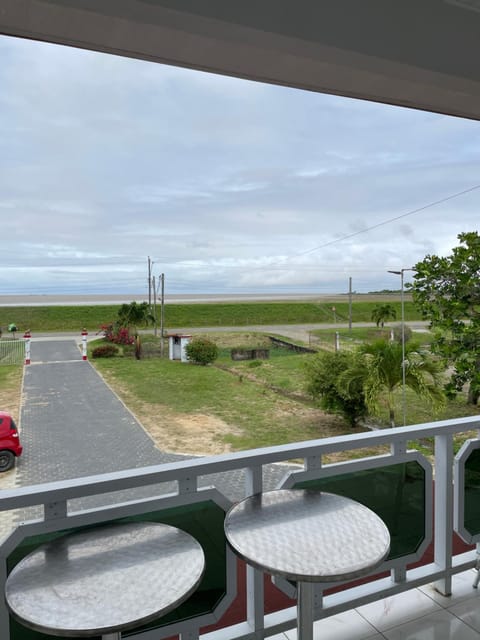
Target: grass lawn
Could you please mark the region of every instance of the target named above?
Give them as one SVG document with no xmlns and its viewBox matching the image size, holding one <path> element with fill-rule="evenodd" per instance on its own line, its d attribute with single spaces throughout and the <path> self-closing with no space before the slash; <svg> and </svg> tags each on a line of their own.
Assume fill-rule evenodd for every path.
<svg viewBox="0 0 480 640">
<path fill-rule="evenodd" d="M 336 312 L 332 312 L 332 302 L 267 302 L 165 304 L 165 327 L 174 328 L 286 324 L 347 322 L 349 311 L 347 297 L 344 302 L 335 302 Z M 0 307 L 0 326 L 5 329 L 9 323 L 15 322 L 20 332 L 30 329 L 33 333 L 60 331 L 68 332 L 75 331 L 81 332 L 83 326 L 90 332 L 97 332 L 102 325 L 116 320 L 120 305 L 93 305 L 89 306 L 34 306 Z M 352 322 L 370 322 L 372 310 L 378 303 L 375 298 L 371 299 L 367 296 L 357 296 L 352 305 Z M 420 315 L 408 300 L 405 304 L 405 320 L 420 320 Z M 389 301 L 397 311 L 397 318 L 400 318 L 400 303 L 395 296 Z"/>
<path fill-rule="evenodd" d="M 309 354 L 298 354 L 283 348 L 274 347 L 270 349 L 270 356 L 268 360 L 258 360 L 238 362 L 234 362 L 228 357 L 225 362 L 225 366 L 247 377 L 265 385 L 269 385 L 292 394 L 304 394 L 306 380 L 304 374 L 304 363 L 313 356 Z"/>
<path fill-rule="evenodd" d="M 200 438 L 204 431 L 214 444 L 204 452 L 213 453 L 230 450 L 241 450 L 351 433 L 351 429 L 338 417 L 326 415 L 314 405 L 305 393 L 304 364 L 313 354 L 298 354 L 283 348 L 271 347 L 269 360 L 233 361 L 230 356 L 231 347 L 258 348 L 269 346 L 269 341 L 261 334 L 247 332 L 208 334 L 219 346 L 220 356 L 214 365 L 204 367 L 158 359 L 135 360 L 131 357 L 93 360 L 95 365 L 154 436 L 162 449 L 200 453 L 208 444 Z M 441 413 L 434 414 L 407 388 L 407 425 L 469 415 L 478 411 L 467 405 L 463 397 L 451 402 Z M 388 415 L 386 409 L 381 407 L 378 415 L 371 419 L 379 427 L 388 425 Z M 396 413 L 398 424 L 402 421 L 402 398 L 400 388 L 396 395 Z M 431 442 L 424 442 L 414 445 L 428 455 L 432 452 Z M 354 453 L 355 457 L 367 454 L 363 451 Z M 153 336 L 145 336 L 145 340 L 154 340 Z"/>
<path fill-rule="evenodd" d="M 373 327 L 352 327 L 352 329 L 315 329 L 310 332 L 312 337 L 311 346 L 318 348 L 334 348 L 337 332 L 340 340 L 340 346 L 346 346 L 346 347 L 359 345 L 365 342 L 372 342 L 379 339 L 390 339 L 391 329 L 387 328 L 382 329 Z M 430 331 L 412 331 L 411 341 L 423 346 L 429 345 L 432 336 Z"/>
<path fill-rule="evenodd" d="M 218 428 L 214 436 L 219 450 L 241 450 L 338 435 L 352 431 L 337 418 L 325 415 L 320 410 L 280 396 L 264 386 L 210 365 L 205 367 L 163 359 L 135 360 L 131 358 L 95 359 L 94 364 L 105 378 L 117 391 L 142 422 L 149 424 L 153 421 L 160 423 L 163 431 L 163 447 L 169 450 L 169 443 L 178 442 L 179 426 L 176 417 L 180 416 L 180 427 L 188 424 L 181 450 L 175 445 L 176 450 L 203 452 L 196 446 L 196 428 L 203 418 L 207 430 L 211 424 L 209 417 L 213 417 Z M 189 418 L 195 429 L 188 433 Z"/>
</svg>

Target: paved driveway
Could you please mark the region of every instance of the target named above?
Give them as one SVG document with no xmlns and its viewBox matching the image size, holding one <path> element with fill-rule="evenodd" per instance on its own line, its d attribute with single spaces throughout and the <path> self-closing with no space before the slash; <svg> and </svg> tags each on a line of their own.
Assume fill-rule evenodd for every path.
<svg viewBox="0 0 480 640">
<path fill-rule="evenodd" d="M 144 429 L 89 362 L 82 360 L 78 339 L 43 339 L 31 343 L 31 364 L 25 368 L 21 422 L 21 436 L 25 454 L 17 462 L 16 485 L 22 486 L 171 462 L 189 457 L 160 451 Z M 233 501 L 243 496 L 244 476 L 242 470 L 209 476 L 201 485 L 214 484 Z M 287 470 L 284 465 L 269 465 L 265 471 L 265 484 L 267 488 L 274 488 Z M 159 486 L 141 488 L 124 495 L 116 493 L 115 501 L 159 494 Z M 94 497 L 84 499 L 76 506 L 89 507 L 107 502 L 112 498 Z M 172 486 L 162 486 L 163 491 L 172 491 Z"/>
<path fill-rule="evenodd" d="M 107 385 L 88 361 L 83 361 L 75 340 L 32 341 L 31 352 L 31 365 L 25 369 L 21 422 L 22 440 L 25 450 L 18 467 L 18 477 L 22 485 L 65 479 L 163 463 L 176 458 L 161 453 L 139 423 Z"/>
</svg>

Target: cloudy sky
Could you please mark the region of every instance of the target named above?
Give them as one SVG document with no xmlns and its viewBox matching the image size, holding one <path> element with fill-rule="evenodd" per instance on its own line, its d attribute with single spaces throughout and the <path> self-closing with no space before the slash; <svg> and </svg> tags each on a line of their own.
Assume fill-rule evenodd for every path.
<svg viewBox="0 0 480 640">
<path fill-rule="evenodd" d="M 409 267 L 429 253 L 447 254 L 457 242 L 457 233 L 478 229 L 480 187 L 454 198 L 449 197 L 480 185 L 480 123 L 421 112 L 294 90 L 46 44 L 0 37 L 0 294 L 29 293 L 142 293 L 147 291 L 147 256 L 154 261 L 153 274 L 164 273 L 167 293 L 346 292 L 350 276 L 357 292 L 399 287 L 398 279 L 386 271 Z"/>
</svg>

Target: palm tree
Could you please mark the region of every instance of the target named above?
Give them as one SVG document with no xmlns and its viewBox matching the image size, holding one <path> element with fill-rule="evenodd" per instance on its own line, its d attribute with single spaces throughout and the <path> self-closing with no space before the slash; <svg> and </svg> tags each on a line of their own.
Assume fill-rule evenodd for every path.
<svg viewBox="0 0 480 640">
<path fill-rule="evenodd" d="M 384 327 L 384 323 L 390 319 L 395 320 L 396 318 L 396 311 L 392 304 L 387 303 L 383 303 L 375 306 L 371 314 L 371 319 L 375 322 L 377 327 L 381 326 L 382 330 Z"/>
<path fill-rule="evenodd" d="M 385 397 L 389 415 L 390 426 L 395 427 L 394 398 L 395 391 L 403 386 L 402 356 L 402 345 L 397 342 L 378 340 L 371 344 L 365 344 L 359 349 L 363 356 L 360 366 L 350 370 L 346 370 L 341 381 L 345 386 L 362 380 L 367 406 L 372 412 L 378 409 L 380 398 Z M 443 405 L 445 398 L 442 385 L 442 368 L 439 362 L 435 360 L 427 353 L 419 350 L 417 345 L 409 343 L 405 347 L 405 385 L 416 394 L 430 403 L 433 409 Z"/>
<path fill-rule="evenodd" d="M 139 304 L 134 301 L 129 304 L 122 304 L 118 312 L 118 322 L 120 326 L 128 328 L 133 326 L 135 337 L 137 334 L 137 327 L 141 325 L 145 326 L 154 321 L 151 312 L 150 307 L 146 301 Z"/>
</svg>

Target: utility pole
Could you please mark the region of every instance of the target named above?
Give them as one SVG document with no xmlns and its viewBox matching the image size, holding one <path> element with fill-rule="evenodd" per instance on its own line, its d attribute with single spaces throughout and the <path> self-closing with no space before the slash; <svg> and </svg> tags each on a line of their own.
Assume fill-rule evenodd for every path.
<svg viewBox="0 0 480 640">
<path fill-rule="evenodd" d="M 349 331 L 353 330 L 352 329 L 352 277 L 349 277 Z"/>
<path fill-rule="evenodd" d="M 160 355 L 163 359 L 163 352 L 164 348 L 163 343 L 163 328 L 165 324 L 165 274 L 161 272 L 158 282 L 158 287 L 161 287 L 160 300 Z M 155 335 L 157 335 L 157 312 L 155 306 Z"/>
<path fill-rule="evenodd" d="M 400 270 L 388 270 L 388 273 L 400 276 L 401 294 L 401 334 L 402 356 L 402 404 L 403 426 L 406 426 L 406 376 L 405 331 L 405 314 L 404 291 L 404 275 L 406 271 L 415 271 L 415 268 L 403 268 Z"/>
<path fill-rule="evenodd" d="M 148 271 L 148 300 L 150 308 L 151 306 L 151 300 L 152 280 L 152 267 L 153 263 L 150 258 L 150 256 L 149 255 L 147 259 Z"/>
<path fill-rule="evenodd" d="M 155 338 L 157 335 L 157 314 L 156 303 L 157 299 L 155 281 L 155 277 L 154 274 L 152 278 L 153 294 L 153 306 L 154 328 L 154 332 Z"/>
<path fill-rule="evenodd" d="M 165 276 L 163 272 L 160 277 L 161 279 L 161 355 L 163 358 L 164 352 L 164 290 Z"/>
</svg>

